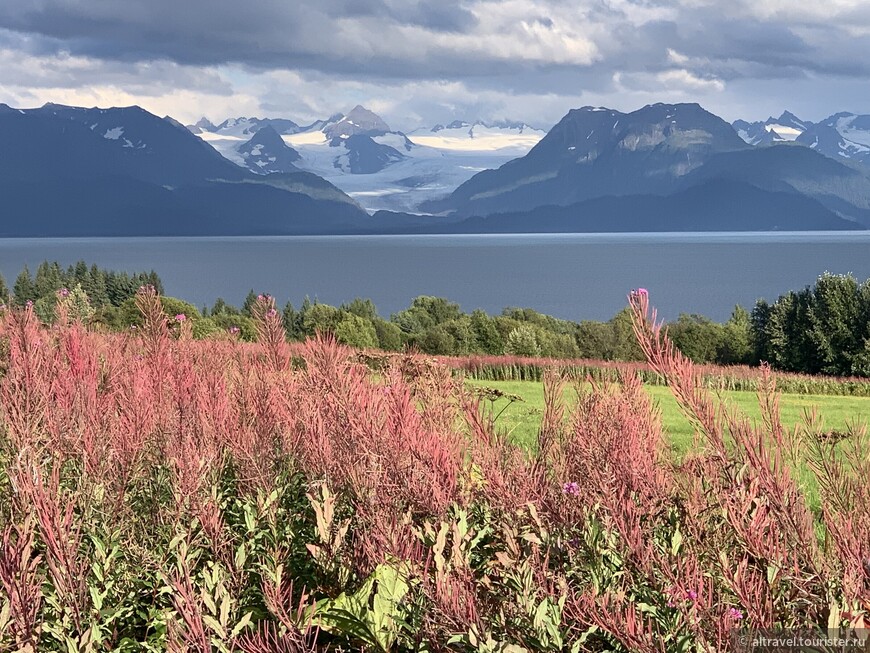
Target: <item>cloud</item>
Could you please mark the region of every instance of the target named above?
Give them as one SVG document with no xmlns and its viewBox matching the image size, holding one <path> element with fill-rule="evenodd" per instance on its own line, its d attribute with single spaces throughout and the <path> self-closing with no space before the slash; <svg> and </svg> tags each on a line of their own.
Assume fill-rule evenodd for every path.
<svg viewBox="0 0 870 653">
<path fill-rule="evenodd" d="M 839 96 L 870 112 L 870 58 L 870 4 L 863 0 L 833 0 L 824 4 L 802 0 L 377 0 L 249 0 L 18 0 L 0 5 L 0 101 L 35 102 L 39 100 L 137 103 L 185 118 L 202 114 L 218 119 L 234 113 L 267 113 L 305 120 L 344 110 L 360 102 L 378 109 L 399 126 L 458 118 L 513 118 L 549 126 L 570 108 L 586 103 L 630 110 L 647 101 L 699 101 L 718 113 L 754 110 L 751 93 L 761 93 L 764 105 L 804 106 L 814 120 L 840 109 Z"/>
</svg>

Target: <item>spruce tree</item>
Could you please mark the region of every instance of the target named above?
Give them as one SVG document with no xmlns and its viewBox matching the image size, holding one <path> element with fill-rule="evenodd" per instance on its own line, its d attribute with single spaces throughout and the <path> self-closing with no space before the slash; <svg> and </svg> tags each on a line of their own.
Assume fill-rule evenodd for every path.
<svg viewBox="0 0 870 653">
<path fill-rule="evenodd" d="M 17 305 L 23 306 L 29 301 L 34 301 L 38 298 L 33 280 L 27 265 L 25 265 L 17 277 L 13 287 L 14 300 Z"/>
</svg>

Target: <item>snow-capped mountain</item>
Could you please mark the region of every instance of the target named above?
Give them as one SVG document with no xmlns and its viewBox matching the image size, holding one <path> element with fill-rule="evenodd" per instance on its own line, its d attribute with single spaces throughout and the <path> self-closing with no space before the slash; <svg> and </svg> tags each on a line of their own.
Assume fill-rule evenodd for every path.
<svg viewBox="0 0 870 653">
<path fill-rule="evenodd" d="M 263 174 L 275 172 L 288 172 L 299 169 L 294 165 L 300 158 L 299 153 L 285 143 L 280 134 L 270 124 L 258 130 L 249 141 L 237 147 L 235 151 L 241 159 L 244 166 L 253 171 Z"/>
<path fill-rule="evenodd" d="M 351 198 L 318 176 L 300 171 L 258 176 L 228 160 L 173 119 L 158 117 L 138 107 L 96 109 L 49 104 L 37 109 L 13 109 L 0 104 L 0 188 L 5 218 L 0 228 L 3 236 L 228 235 L 318 233 L 360 225 L 369 218 Z M 280 136 L 273 130 L 272 146 L 287 148 Z M 260 130 L 261 145 L 268 144 L 269 131 Z M 256 141 L 245 154 L 258 157 Z"/>
<path fill-rule="evenodd" d="M 816 150 L 823 154 L 836 159 L 870 167 L 870 115 L 857 115 L 852 113 L 842 112 L 833 115 L 818 123 L 814 124 L 797 139 L 800 143 Z"/>
<path fill-rule="evenodd" d="M 743 140 L 751 145 L 768 145 L 778 142 L 794 141 L 810 127 L 812 123 L 803 121 L 789 111 L 784 111 L 779 118 L 770 117 L 764 122 L 759 121 L 751 123 L 743 120 L 738 120 L 731 124 Z"/>
<path fill-rule="evenodd" d="M 254 117 L 247 117 L 229 118 L 216 126 L 203 116 L 196 124 L 186 126 L 193 133 L 199 135 L 210 133 L 225 137 L 248 138 L 264 127 L 269 126 L 280 134 L 291 134 L 300 131 L 301 127 L 291 120 L 283 119 L 262 119 Z"/>
<path fill-rule="evenodd" d="M 769 118 L 763 122 L 749 122 L 742 120 L 735 121 L 732 125 L 742 139 L 751 145 L 760 146 L 773 145 L 778 143 L 791 142 L 809 147 L 827 156 L 843 162 L 870 168 L 870 115 L 861 115 L 845 112 L 837 113 L 817 123 L 802 120 L 786 110 L 779 118 Z"/>
<path fill-rule="evenodd" d="M 511 150 L 515 151 L 517 156 L 521 156 L 527 152 L 546 135 L 546 131 L 534 128 L 522 122 L 502 121 L 489 123 L 482 121 L 470 122 L 457 120 L 445 125 L 437 125 L 430 129 L 422 128 L 410 132 L 409 136 L 415 143 L 441 150 L 460 150 L 486 152 L 502 151 L 506 153 Z"/>
<path fill-rule="evenodd" d="M 495 170 L 488 170 L 471 178 L 443 201 L 428 203 L 423 207 L 434 212 L 455 211 L 470 215 L 533 209 L 545 205 L 565 205 L 600 196 L 647 193 L 662 194 L 672 191 L 683 177 L 718 153 L 750 148 L 726 122 L 695 104 L 663 104 L 659 103 L 628 113 L 600 107 L 586 107 L 572 110 L 538 143 L 524 156 L 508 162 Z"/>
<path fill-rule="evenodd" d="M 321 128 L 329 140 L 340 138 L 345 138 L 356 135 L 365 135 L 369 136 L 380 135 L 391 131 L 386 122 L 377 115 L 364 107 L 358 105 L 346 115 L 333 122 L 329 122 Z"/>
<path fill-rule="evenodd" d="M 281 134 L 282 141 L 300 156 L 289 162 L 295 169 L 307 170 L 323 177 L 350 195 L 370 211 L 382 209 L 412 212 L 424 201 L 446 195 L 479 171 L 495 167 L 526 153 L 545 136 L 545 132 L 517 122 L 454 122 L 448 125 L 417 129 L 409 134 L 394 130 L 381 118 L 362 106 L 357 106 L 346 115 L 339 114 Z M 265 146 L 258 151 L 260 157 L 256 162 L 242 152 L 248 142 L 246 129 L 250 129 L 250 119 L 226 120 L 216 127 L 198 123 L 188 128 L 235 163 L 260 173 L 281 170 L 275 148 Z"/>
</svg>

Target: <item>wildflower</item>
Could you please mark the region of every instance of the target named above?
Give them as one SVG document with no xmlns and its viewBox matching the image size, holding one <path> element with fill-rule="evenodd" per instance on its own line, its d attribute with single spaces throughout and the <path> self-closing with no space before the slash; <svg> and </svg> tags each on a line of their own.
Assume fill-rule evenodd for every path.
<svg viewBox="0 0 870 653">
<path fill-rule="evenodd" d="M 228 330 L 230 334 L 234 335 L 238 335 L 240 332 L 240 328 L 236 326 L 231 326 Z"/>
<path fill-rule="evenodd" d="M 131 326 L 130 324 L 130 329 L 134 331 L 138 329 L 137 325 L 133 324 Z"/>
<path fill-rule="evenodd" d="M 580 492 L 580 488 L 578 482 L 568 482 L 563 485 L 563 493 L 567 495 L 578 496 Z"/>
<path fill-rule="evenodd" d="M 62 298 L 66 298 L 70 295 L 70 291 L 66 288 L 61 288 L 57 293 L 58 297 Z"/>
<path fill-rule="evenodd" d="M 186 315 L 182 313 L 175 315 L 175 321 L 180 323 L 186 321 Z"/>
<path fill-rule="evenodd" d="M 273 308 L 266 312 L 266 316 L 269 317 L 273 317 L 277 315 L 277 310 Z"/>
<path fill-rule="evenodd" d="M 743 614 L 738 608 L 730 607 L 727 613 L 728 617 L 734 620 L 739 620 L 743 619 Z"/>
<path fill-rule="evenodd" d="M 26 308 L 32 308 L 34 304 L 32 300 L 28 300 L 26 303 Z"/>
<path fill-rule="evenodd" d="M 694 590 L 688 590 L 686 593 L 687 597 L 692 601 L 696 601 L 698 598 L 698 593 Z"/>
</svg>

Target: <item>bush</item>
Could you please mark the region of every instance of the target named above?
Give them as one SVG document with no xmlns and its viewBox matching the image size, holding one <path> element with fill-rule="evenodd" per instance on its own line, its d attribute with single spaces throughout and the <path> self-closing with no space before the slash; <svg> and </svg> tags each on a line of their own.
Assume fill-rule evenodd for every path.
<svg viewBox="0 0 870 653">
<path fill-rule="evenodd" d="M 341 319 L 335 329 L 335 335 L 339 342 L 357 348 L 365 349 L 370 348 L 376 348 L 378 345 L 378 338 L 374 325 L 368 320 L 355 314 L 347 313 Z"/>
</svg>

